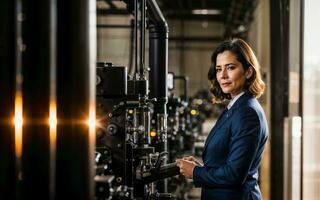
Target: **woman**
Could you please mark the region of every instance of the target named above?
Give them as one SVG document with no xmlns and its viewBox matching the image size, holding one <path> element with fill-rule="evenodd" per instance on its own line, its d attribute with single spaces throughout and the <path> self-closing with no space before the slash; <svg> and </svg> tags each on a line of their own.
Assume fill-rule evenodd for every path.
<svg viewBox="0 0 320 200">
<path fill-rule="evenodd" d="M 264 112 L 262 108 L 256 99 L 260 97 L 264 90 L 265 86 L 259 71 L 260 67 L 256 57 L 248 44 L 244 41 L 240 39 L 233 39 L 224 42 L 217 47 L 212 56 L 211 60 L 212 64 L 208 73 L 208 78 L 212 84 L 211 90 L 214 102 L 220 102 L 226 100 L 230 100 L 227 108 L 220 116 L 206 140 L 202 157 L 203 164 L 191 156 L 176 160 L 177 165 L 180 169 L 180 173 L 188 178 L 192 178 L 196 187 L 202 187 L 201 200 L 239 200 L 243 199 L 248 200 L 258 200 L 262 199 L 258 183 L 258 171 L 267 139 L 268 136 L 267 123 Z"/>
</svg>

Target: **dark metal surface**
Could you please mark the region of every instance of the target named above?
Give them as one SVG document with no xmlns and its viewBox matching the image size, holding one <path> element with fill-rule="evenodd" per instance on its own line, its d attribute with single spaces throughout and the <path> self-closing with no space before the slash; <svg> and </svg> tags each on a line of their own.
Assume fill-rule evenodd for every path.
<svg viewBox="0 0 320 200">
<path fill-rule="evenodd" d="M 16 26 L 15 18 L 16 14 L 15 7 L 16 9 L 15 1 L 11 0 L 3 0 L 0 4 L 0 22 L 1 26 L 0 31 L 0 98 L 0 199 L 14 199 L 15 189 L 15 169 L 14 128 L 12 121 L 14 114 L 15 84 L 15 64 L 16 66 L 15 57 L 16 46 L 15 39 L 15 24 Z"/>
<path fill-rule="evenodd" d="M 162 166 L 158 169 L 156 169 L 153 171 L 146 173 L 142 176 L 142 182 L 145 184 L 160 180 L 166 178 L 181 174 L 180 173 L 180 168 L 175 164 L 177 163 L 171 163 Z"/>
<path fill-rule="evenodd" d="M 154 0 L 147 0 L 147 13 L 149 17 L 148 26 L 149 24 L 149 62 L 150 70 L 149 75 L 150 87 L 150 91 L 149 98 L 155 98 L 158 100 L 154 104 L 154 114 L 156 117 L 157 125 L 156 125 L 158 134 L 163 138 L 162 142 L 158 143 L 158 147 L 156 149 L 161 152 L 163 151 L 167 151 L 168 148 L 167 143 L 167 112 L 166 105 L 168 101 L 167 95 L 168 91 L 167 85 L 168 63 L 168 36 L 169 30 L 166 19 L 164 17 L 156 1 Z M 163 192 L 167 192 L 167 182 L 165 179 L 163 182 L 158 184 L 158 191 Z"/>
<path fill-rule="evenodd" d="M 53 1 L 47 0 L 40 0 L 36 1 L 23 3 L 23 12 L 25 17 L 22 23 L 22 35 L 25 48 L 22 54 L 23 95 L 23 110 L 24 116 L 23 139 L 22 170 L 23 177 L 22 180 L 22 196 L 25 198 L 49 199 L 49 187 L 50 137 L 49 126 L 47 121 L 49 114 L 50 92 L 50 72 L 52 65 L 53 56 L 52 51 L 56 51 L 50 42 L 50 38 L 52 33 L 51 26 L 52 22 L 50 9 L 54 6 Z"/>
<path fill-rule="evenodd" d="M 271 45 L 270 49 L 272 49 L 271 54 L 271 88 L 272 93 L 271 100 L 271 136 L 272 140 L 271 147 L 271 167 L 270 171 L 272 172 L 271 181 L 271 194 L 270 199 L 282 199 L 283 197 L 284 172 L 283 168 L 284 158 L 283 154 L 284 134 L 284 118 L 288 116 L 288 101 L 289 103 L 288 94 L 288 69 L 289 61 L 288 57 L 289 49 L 289 8 L 288 10 L 289 1 L 285 0 L 280 1 L 276 0 L 271 0 L 270 3 L 270 24 L 271 33 L 270 37 Z"/>
<path fill-rule="evenodd" d="M 168 28 L 167 23 L 158 7 L 154 1 L 155 0 L 148 0 L 147 3 L 148 10 L 148 14 L 151 20 L 149 26 L 149 62 L 150 70 L 149 74 L 150 78 L 150 98 L 157 98 L 156 109 L 155 107 L 157 113 L 166 114 L 167 92 L 167 84 L 168 62 Z"/>
<path fill-rule="evenodd" d="M 89 128 L 87 123 L 91 94 L 95 95 L 95 86 L 90 84 L 95 75 L 95 55 L 94 54 L 96 47 L 94 35 L 89 35 L 95 32 L 91 22 L 95 21 L 90 14 L 94 9 L 91 5 L 95 5 L 95 1 L 91 0 L 72 0 L 70 1 L 58 0 L 57 5 L 58 18 L 57 23 L 57 88 L 57 115 L 58 119 L 57 134 L 57 162 L 56 195 L 56 199 L 75 199 L 82 200 L 93 199 L 94 151 L 94 142 L 89 137 Z"/>
</svg>

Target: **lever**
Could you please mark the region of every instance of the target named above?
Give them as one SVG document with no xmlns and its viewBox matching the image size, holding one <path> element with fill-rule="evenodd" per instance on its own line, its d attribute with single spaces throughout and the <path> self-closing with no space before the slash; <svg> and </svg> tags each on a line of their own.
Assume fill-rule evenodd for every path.
<svg viewBox="0 0 320 200">
<path fill-rule="evenodd" d="M 161 152 L 159 155 L 155 165 L 155 169 L 158 170 L 160 169 L 161 165 L 168 154 L 168 152 Z"/>
</svg>

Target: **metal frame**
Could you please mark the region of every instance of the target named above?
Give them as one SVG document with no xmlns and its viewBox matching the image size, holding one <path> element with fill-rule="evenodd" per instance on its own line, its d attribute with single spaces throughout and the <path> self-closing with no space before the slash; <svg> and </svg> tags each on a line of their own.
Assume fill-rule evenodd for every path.
<svg viewBox="0 0 320 200">
<path fill-rule="evenodd" d="M 16 177 L 15 154 L 15 134 L 14 127 L 12 123 L 12 119 L 14 114 L 15 86 L 16 60 L 15 53 L 17 48 L 16 43 L 16 5 L 16 1 L 10 0 L 4 0 L 0 2 L 0 22 L 2 26 L 0 30 L 0 95 L 1 93 L 0 102 L 0 199 L 15 199 L 16 189 Z"/>
<path fill-rule="evenodd" d="M 299 106 L 299 110 L 300 116 L 304 117 L 303 116 L 303 80 L 304 72 L 303 74 L 304 68 L 304 23 L 304 8 L 305 2 L 304 0 L 300 0 L 300 12 L 301 16 L 300 23 L 300 74 L 300 78 L 299 83 L 300 87 L 299 102 L 300 102 Z M 303 141 L 304 137 L 303 128 L 303 121 L 302 119 L 301 128 L 302 135 L 301 138 L 301 168 L 301 181 L 300 179 L 301 184 L 300 187 L 301 185 L 300 192 L 301 190 L 300 196 L 301 194 L 300 199 L 303 199 L 303 154 Z"/>
<path fill-rule="evenodd" d="M 271 146 L 271 178 L 270 176 L 271 184 L 271 192 L 270 199 L 283 199 L 283 187 L 284 181 L 283 166 L 284 158 L 283 154 L 284 130 L 284 118 L 288 116 L 288 53 L 289 43 L 288 39 L 289 34 L 288 30 L 289 20 L 289 11 L 287 8 L 289 4 L 288 0 L 270 0 L 270 24 L 271 32 L 270 36 L 271 46 L 271 89 L 272 93 L 271 100 L 271 133 L 270 135 L 272 139 Z"/>
</svg>

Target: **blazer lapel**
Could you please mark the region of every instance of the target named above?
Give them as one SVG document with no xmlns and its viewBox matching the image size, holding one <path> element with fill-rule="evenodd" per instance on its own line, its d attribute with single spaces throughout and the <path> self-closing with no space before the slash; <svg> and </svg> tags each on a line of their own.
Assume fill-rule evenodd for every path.
<svg viewBox="0 0 320 200">
<path fill-rule="evenodd" d="M 230 111 L 232 111 L 226 108 L 222 114 L 221 114 L 212 130 L 208 136 L 206 140 L 204 148 L 204 152 L 206 151 L 208 144 L 213 137 L 217 129 L 219 129 L 226 121 L 229 117 L 231 113 Z"/>
<path fill-rule="evenodd" d="M 216 130 L 220 128 L 226 121 L 231 115 L 232 113 L 232 109 L 228 110 L 227 110 L 219 120 L 215 126 L 213 130 Z"/>
<path fill-rule="evenodd" d="M 233 113 L 234 110 L 241 105 L 243 104 L 241 103 L 252 97 L 250 94 L 246 93 L 239 98 L 229 110 L 226 107 L 226 112 L 223 112 L 220 116 L 212 130 L 208 136 L 206 140 L 204 148 L 203 155 L 205 155 L 205 152 L 210 141 L 213 137 L 217 129 L 218 129 L 230 118 Z"/>
</svg>

